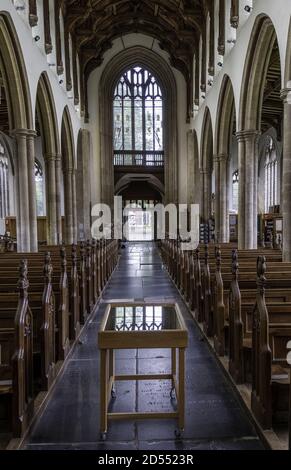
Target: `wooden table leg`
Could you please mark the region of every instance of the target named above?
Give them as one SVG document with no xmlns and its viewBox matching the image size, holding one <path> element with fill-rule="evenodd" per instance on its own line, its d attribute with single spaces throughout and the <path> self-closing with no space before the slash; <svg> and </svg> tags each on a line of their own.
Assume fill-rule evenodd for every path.
<svg viewBox="0 0 291 470">
<path fill-rule="evenodd" d="M 113 349 L 110 349 L 109 354 L 109 380 L 113 381 L 112 382 L 111 393 L 112 398 L 114 398 L 116 393 L 115 388 L 114 380 L 115 378 L 115 354 Z"/>
<path fill-rule="evenodd" d="M 179 420 L 178 418 L 179 425 L 179 429 L 182 430 L 184 429 L 184 425 L 185 405 L 185 348 L 179 348 L 179 397 L 178 404 Z"/>
<path fill-rule="evenodd" d="M 175 384 L 174 377 L 176 374 L 176 348 L 172 348 L 171 351 L 171 366 L 172 382 L 172 386 L 171 397 L 173 393 L 173 391 L 175 388 Z"/>
<path fill-rule="evenodd" d="M 107 398 L 108 371 L 108 351 L 102 348 L 100 351 L 100 426 L 101 436 L 107 432 L 107 409 L 108 405 Z"/>
</svg>

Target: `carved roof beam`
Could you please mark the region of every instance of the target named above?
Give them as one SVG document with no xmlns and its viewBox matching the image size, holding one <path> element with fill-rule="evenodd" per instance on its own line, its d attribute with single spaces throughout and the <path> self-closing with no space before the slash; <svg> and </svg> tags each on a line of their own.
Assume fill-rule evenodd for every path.
<svg viewBox="0 0 291 470">
<path fill-rule="evenodd" d="M 37 9 L 37 1 L 35 0 L 29 0 L 29 23 L 31 27 L 33 27 L 37 26 L 38 22 Z"/>
<path fill-rule="evenodd" d="M 239 22 L 239 0 L 231 0 L 231 6 L 230 19 L 230 23 L 233 28 L 238 28 Z"/>
<path fill-rule="evenodd" d="M 44 44 L 46 54 L 50 54 L 52 52 L 53 46 L 52 48 L 52 43 L 50 27 L 50 17 L 49 4 L 49 0 L 43 0 L 43 11 L 44 31 L 44 39 L 45 37 Z"/>
<path fill-rule="evenodd" d="M 219 0 L 219 28 L 218 47 L 218 53 L 223 56 L 225 53 L 225 0 Z"/>
</svg>

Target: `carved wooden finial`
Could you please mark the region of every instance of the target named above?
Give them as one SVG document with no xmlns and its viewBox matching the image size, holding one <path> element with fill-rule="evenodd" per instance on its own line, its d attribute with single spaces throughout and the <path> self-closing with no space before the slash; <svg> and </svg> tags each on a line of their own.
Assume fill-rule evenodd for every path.
<svg viewBox="0 0 291 470">
<path fill-rule="evenodd" d="M 217 270 L 220 271 L 221 269 L 221 250 L 219 245 L 217 248 L 216 246 L 216 262 Z"/>
<path fill-rule="evenodd" d="M 18 287 L 19 293 L 21 297 L 27 297 L 27 290 L 29 286 L 29 282 L 27 277 L 28 271 L 27 259 L 22 259 L 19 266 L 19 274 Z"/>
<path fill-rule="evenodd" d="M 265 275 L 266 273 L 267 268 L 266 261 L 266 257 L 264 256 L 259 256 L 257 260 L 257 282 L 258 290 L 261 295 L 264 295 L 267 280 Z"/>
<path fill-rule="evenodd" d="M 274 247 L 274 240 L 273 233 L 274 232 L 270 231 L 269 238 L 270 248 L 273 249 Z"/>
<path fill-rule="evenodd" d="M 72 252 L 71 256 L 72 260 L 72 265 L 75 266 L 77 265 L 77 248 L 76 244 L 72 244 Z"/>
<path fill-rule="evenodd" d="M 200 258 L 200 251 L 199 247 L 195 250 L 196 260 L 199 260 Z"/>
<path fill-rule="evenodd" d="M 278 249 L 282 250 L 282 238 L 280 233 L 278 236 Z"/>
<path fill-rule="evenodd" d="M 46 284 L 51 283 L 52 279 L 52 275 L 53 269 L 51 261 L 51 254 L 50 252 L 46 252 L 45 257 L 45 262 L 43 270 L 44 278 Z"/>
<path fill-rule="evenodd" d="M 239 263 L 238 262 L 238 251 L 236 250 L 232 250 L 232 270 L 233 278 L 234 280 L 238 280 Z"/>
<path fill-rule="evenodd" d="M 85 245 L 84 241 L 81 241 L 80 246 L 80 254 L 82 259 L 84 259 L 85 255 Z"/>
<path fill-rule="evenodd" d="M 209 256 L 209 249 L 208 244 L 205 244 L 205 263 L 208 264 Z"/>
<path fill-rule="evenodd" d="M 61 259 L 61 263 L 62 271 L 64 272 L 66 271 L 67 263 L 66 249 L 64 245 L 62 245 L 60 251 Z"/>
</svg>

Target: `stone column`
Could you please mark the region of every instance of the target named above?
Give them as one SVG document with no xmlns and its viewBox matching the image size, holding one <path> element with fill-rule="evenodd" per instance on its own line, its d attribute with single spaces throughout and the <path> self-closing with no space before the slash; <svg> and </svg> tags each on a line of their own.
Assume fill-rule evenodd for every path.
<svg viewBox="0 0 291 470">
<path fill-rule="evenodd" d="M 67 244 L 71 244 L 74 242 L 73 215 L 73 197 L 72 191 L 73 193 L 72 182 L 72 168 L 64 169 L 64 189 L 65 211 L 65 241 Z"/>
<path fill-rule="evenodd" d="M 257 204 L 258 164 L 258 140 L 259 132 L 256 130 L 245 130 L 237 133 L 238 141 L 239 178 L 239 249 L 257 249 Z"/>
<path fill-rule="evenodd" d="M 76 190 L 76 170 L 74 169 L 73 168 L 71 176 L 72 182 L 72 201 L 73 221 L 73 235 L 74 243 L 77 243 L 78 237 L 77 217 L 77 209 Z"/>
<path fill-rule="evenodd" d="M 47 184 L 48 182 L 47 191 L 47 240 L 49 245 L 54 245 L 58 244 L 57 229 L 56 194 L 56 155 L 46 155 L 47 167 Z"/>
<path fill-rule="evenodd" d="M 219 243 L 220 237 L 220 163 L 219 158 L 216 154 L 214 157 L 214 161 L 215 183 L 215 233 L 216 241 L 218 241 Z"/>
<path fill-rule="evenodd" d="M 29 214 L 29 202 L 28 179 L 27 152 L 27 131 L 22 129 L 18 129 L 13 132 L 16 145 L 16 163 L 17 167 L 16 172 L 16 204 L 17 246 L 18 252 L 30 252 L 30 237 Z"/>
<path fill-rule="evenodd" d="M 290 89 L 291 83 L 288 83 L 289 88 L 281 90 L 281 96 L 284 102 L 284 121 L 283 144 L 283 168 L 282 191 L 282 204 L 283 226 L 283 261 L 287 262 L 291 262 L 291 87 Z"/>
<path fill-rule="evenodd" d="M 228 209 L 227 186 L 227 162 L 228 160 L 227 155 L 221 154 L 219 156 L 220 179 L 219 177 L 219 222 L 220 220 L 219 231 L 220 235 L 219 239 L 219 243 L 226 243 L 229 241 L 228 224 L 228 216 L 229 218 Z"/>
<path fill-rule="evenodd" d="M 204 224 L 205 220 L 206 207 L 205 192 L 205 183 L 206 177 L 205 179 L 206 174 L 206 170 L 200 170 L 201 186 L 200 212 L 200 216 Z"/>
<path fill-rule="evenodd" d="M 29 215 L 30 237 L 30 252 L 37 252 L 38 250 L 37 220 L 36 199 L 35 169 L 35 142 L 36 132 L 32 130 L 27 132 L 27 151 L 28 173 L 28 187 L 29 195 L 28 193 L 29 201 Z"/>
<path fill-rule="evenodd" d="M 56 216 L 57 238 L 57 244 L 61 244 L 63 240 L 62 227 L 61 201 L 62 179 L 61 159 L 61 155 L 56 155 L 55 162 L 55 180 L 56 202 Z"/>
</svg>

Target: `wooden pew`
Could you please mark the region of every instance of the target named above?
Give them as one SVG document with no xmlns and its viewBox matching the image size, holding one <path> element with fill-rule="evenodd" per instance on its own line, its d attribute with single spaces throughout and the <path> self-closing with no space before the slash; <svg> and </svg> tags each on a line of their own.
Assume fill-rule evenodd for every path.
<svg viewBox="0 0 291 470">
<path fill-rule="evenodd" d="M 67 260 L 65 247 L 60 247 L 57 254 L 49 252 L 50 263 L 54 262 L 54 269 L 51 273 L 51 281 L 54 297 L 54 306 L 56 313 L 56 351 L 55 360 L 64 360 L 70 350 L 69 315 L 69 282 L 67 272 Z M 43 256 L 48 256 L 42 252 L 40 253 L 26 253 L 25 255 L 29 263 L 29 275 L 31 288 L 36 292 L 40 292 L 43 288 L 43 284 L 41 280 L 44 273 L 42 272 Z M 22 254 L 15 253 L 10 256 L 6 255 L 0 258 L 0 277 L 4 276 L 5 278 L 0 286 L 0 290 L 6 289 L 11 289 L 14 283 L 15 268 Z M 8 282 L 7 275 L 9 272 L 12 277 Z"/>
<path fill-rule="evenodd" d="M 257 289 L 246 289 L 242 290 L 239 282 L 238 267 L 238 257 L 235 250 L 232 255 L 233 259 L 232 267 L 233 277 L 229 292 L 229 369 L 232 376 L 237 383 L 243 383 L 249 380 L 251 372 L 251 353 L 252 343 L 251 339 L 252 333 L 252 321 L 253 307 L 256 301 Z M 277 279 L 269 279 L 269 287 L 265 295 L 271 319 L 274 323 L 283 323 L 290 318 L 291 306 L 291 302 L 290 276 L 287 272 L 287 279 L 281 279 L 282 288 L 273 288 L 273 284 Z M 274 277 L 278 273 L 272 273 Z"/>
<path fill-rule="evenodd" d="M 0 400 L 10 404 L 8 413 L 11 417 L 11 422 L 6 424 L 6 431 L 12 431 L 14 437 L 21 437 L 26 430 L 32 418 L 34 410 L 33 387 L 33 316 L 29 306 L 28 295 L 27 263 L 24 259 L 20 264 L 19 273 L 18 289 L 19 293 L 18 296 L 6 294 L 0 294 L 0 306 L 10 304 L 10 309 L 5 312 L 0 314 L 0 337 L 1 353 L 0 376 Z"/>
<path fill-rule="evenodd" d="M 225 334 L 226 324 L 229 317 L 229 293 L 232 285 L 235 290 L 233 275 L 230 271 L 230 267 L 227 263 L 222 265 L 220 249 L 216 249 L 216 268 L 214 273 L 210 276 L 211 294 L 211 313 L 215 317 L 213 322 L 214 326 L 214 332 L 215 348 L 218 354 L 222 356 L 225 352 Z M 247 289 L 252 290 L 256 284 L 255 273 L 256 269 L 253 254 L 249 261 L 244 257 L 241 266 L 240 285 L 247 295 Z M 270 269 L 272 272 L 272 287 L 278 286 L 278 288 L 286 286 L 287 287 L 291 286 L 286 279 L 282 279 L 290 274 L 289 279 L 291 278 L 291 264 L 270 261 Z M 204 274 L 210 271 L 204 268 Z M 253 298 L 256 293 L 254 290 Z M 233 251 L 232 256 L 235 251 Z"/>
<path fill-rule="evenodd" d="M 291 338 L 291 322 L 286 324 L 281 324 L 276 328 L 270 328 L 269 315 L 265 299 L 266 277 L 266 261 L 265 257 L 259 257 L 258 262 L 256 303 L 254 308 L 253 317 L 252 354 L 252 368 L 253 374 L 251 407 L 254 414 L 264 429 L 271 429 L 273 421 L 277 418 L 278 410 L 281 415 L 285 412 L 287 414 L 290 383 L 289 371 L 287 361 L 286 347 Z M 279 420 L 283 417 L 279 415 Z"/>
<path fill-rule="evenodd" d="M 45 254 L 45 264 L 40 265 L 38 271 L 34 275 L 30 274 L 30 290 L 29 288 L 30 309 L 33 315 L 34 327 L 33 343 L 34 381 L 35 391 L 48 390 L 55 377 L 56 349 L 55 345 L 56 343 L 55 337 L 56 331 L 55 325 L 56 321 L 55 298 L 52 286 L 52 267 L 50 253 Z M 12 267 L 3 269 L 2 266 L 0 271 L 1 277 L 0 292 L 9 294 L 15 292 L 15 286 L 17 283 L 17 276 Z M 0 313 L 3 314 L 3 309 L 7 311 L 10 306 L 1 304 L 3 308 Z"/>
</svg>

